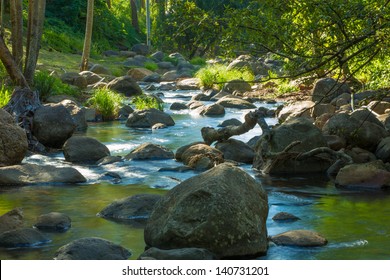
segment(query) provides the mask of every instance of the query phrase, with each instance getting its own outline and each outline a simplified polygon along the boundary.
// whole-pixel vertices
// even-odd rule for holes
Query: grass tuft
[[[92,97],[87,100],[87,104],[101,114],[104,121],[114,120],[117,115],[122,104],[124,100],[124,96],[123,95],[113,91],[105,88],[100,88],[102,89],[97,89],[93,91]]]

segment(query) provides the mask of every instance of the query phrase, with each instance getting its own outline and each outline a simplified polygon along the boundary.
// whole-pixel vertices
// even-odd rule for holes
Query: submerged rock
[[[152,247],[147,250],[140,255],[138,259],[142,260],[145,259],[168,260],[213,260],[217,259],[216,255],[205,249],[199,248],[184,248],[167,250],[163,250],[158,248]]]
[[[271,218],[275,221],[288,222],[299,220],[300,220],[300,218],[292,214],[285,212],[279,212],[273,217]]]
[[[53,231],[64,232],[68,230],[71,226],[71,219],[65,214],[57,212],[51,212],[51,213],[40,215],[37,219],[36,224],[35,222],[34,227],[40,230],[47,231]]]
[[[29,228],[23,228],[21,229],[16,229],[5,232],[0,235],[0,247],[11,248],[30,247],[39,246],[46,243],[50,242],[50,239],[42,234],[41,232],[35,229]]]
[[[324,246],[329,242],[325,238],[318,233],[313,231],[305,230],[291,230],[271,237],[270,240],[278,245],[287,246],[311,247]]]
[[[87,238],[81,238],[71,242],[63,246],[56,251],[54,259],[61,260],[127,260],[131,256],[131,252],[123,247],[112,242],[101,238],[93,237]]]
[[[0,233],[6,232],[7,231],[17,229],[23,227],[24,221],[24,217],[23,212],[21,208],[16,208],[0,216]]]
[[[139,194],[118,200],[113,202],[107,206],[97,214],[97,216],[109,219],[123,220],[140,222],[142,223],[146,221],[149,217],[156,203],[161,199],[161,195],[145,194]]]
[[[144,234],[146,245],[163,249],[173,249],[194,247],[207,249],[222,258],[227,257],[265,254],[267,250],[267,239],[266,220],[268,213],[267,195],[262,186],[246,173],[240,169],[227,164],[221,164],[208,171],[184,181],[167,193],[156,205],[147,223]]]
[[[80,172],[73,168],[69,167],[58,168],[53,166],[42,166],[34,164],[23,164],[0,168],[0,186],[15,185],[25,185],[43,183],[81,183],[86,182],[85,178]]]
[[[217,149],[221,151],[225,160],[232,160],[238,162],[251,164],[253,161],[255,155],[254,151],[250,146],[243,142],[235,139],[229,139],[225,141],[217,143],[216,148]]]

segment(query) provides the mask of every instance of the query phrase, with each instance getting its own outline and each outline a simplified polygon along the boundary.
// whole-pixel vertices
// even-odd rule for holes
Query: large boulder
[[[39,216],[34,226],[36,228],[43,231],[60,232],[64,232],[68,230],[71,226],[71,219],[65,214],[57,212],[49,212],[51,213],[44,214]]]
[[[97,140],[91,137],[83,136],[73,136],[67,140],[64,144],[63,149],[64,156],[66,161],[73,162],[96,162],[105,157],[110,155],[109,149],[103,144]]]
[[[135,44],[131,49],[131,51],[136,53],[136,54],[145,56],[149,54],[150,50],[150,47],[145,44],[141,43],[137,44]]]
[[[146,225],[144,236],[146,245],[163,249],[172,249],[194,247],[206,249],[222,258],[266,254],[268,245],[267,236],[266,221],[268,213],[268,204],[267,195],[261,185],[245,172],[228,164],[221,164],[210,170],[186,180],[168,192],[156,205]]]
[[[377,160],[366,163],[348,165],[340,169],[336,177],[335,182],[336,186],[341,187],[348,187],[367,188],[376,189],[390,187],[390,173],[384,164],[381,160]]]
[[[15,124],[13,118],[4,110],[0,109],[0,166],[7,166],[11,165],[18,164],[23,160],[27,152],[28,148],[28,142],[26,132],[21,128]]]
[[[222,152],[225,160],[231,160],[242,163],[246,163],[250,164],[254,162],[253,161],[255,155],[254,151],[250,146],[243,142],[235,139],[229,139],[225,141],[217,143],[216,148]]]
[[[130,159],[135,160],[152,160],[169,159],[173,159],[174,157],[174,153],[165,147],[162,146],[157,144],[149,143],[144,143],[131,152],[127,155],[126,154],[125,159],[130,160]]]
[[[86,119],[86,110],[85,108],[80,106],[75,102],[71,100],[65,100],[61,101],[61,103],[68,111],[72,117],[74,122],[76,126],[75,130],[78,131],[84,131],[87,129],[88,125]]]
[[[37,139],[41,143],[46,146],[54,148],[61,148],[67,139],[71,137],[75,130],[76,126],[72,117],[64,105],[60,104],[46,104],[35,111],[33,121],[33,134]]]
[[[63,246],[57,250],[55,254],[54,259],[59,260],[127,260],[131,256],[131,252],[125,248],[110,241],[101,238],[93,237],[87,238],[81,238],[73,241]]]
[[[387,138],[382,139],[378,145],[375,153],[376,157],[384,162],[390,162],[390,137],[385,137]]]
[[[161,195],[149,194],[138,194],[133,196],[114,201],[99,212],[97,216],[109,219],[119,220],[132,221],[144,223],[149,217],[156,203],[161,199]]]
[[[328,242],[323,236],[316,232],[307,230],[291,230],[271,237],[270,240],[278,245],[288,246],[311,247],[325,246]]]
[[[361,120],[362,119],[360,115],[362,114],[366,115],[365,112],[361,111],[363,113],[357,113],[354,115],[349,115],[346,113],[340,113],[335,115],[328,120],[323,127],[322,130],[325,134],[332,135],[336,135],[341,137],[345,139],[348,145],[357,146],[364,149],[375,152],[377,146],[382,139],[388,135],[385,129],[381,123],[376,118],[372,121],[368,118],[370,115],[365,119]]]
[[[0,234],[4,232],[20,228],[22,228],[24,224],[24,217],[23,210],[20,208],[16,208],[0,216]]]
[[[322,103],[331,103],[332,100],[337,97],[344,93],[351,93],[351,91],[349,87],[346,83],[341,83],[332,78],[322,78],[317,81],[314,86],[312,92],[312,101]]]
[[[3,232],[0,236],[0,247],[11,248],[21,248],[39,246],[46,243],[50,242],[50,239],[37,230],[30,228],[23,228],[19,229],[14,229],[9,231]]]
[[[129,76],[122,76],[116,78],[107,84],[107,88],[114,90],[120,93],[123,93],[125,96],[130,97],[140,95],[142,94],[142,90],[135,80]]]
[[[200,115],[207,116],[221,116],[225,115],[225,108],[221,105],[214,103],[216,104],[205,105],[207,106],[198,107],[195,112],[196,113]]]
[[[311,101],[298,101],[290,104],[285,105],[278,113],[277,116],[280,122],[284,122],[287,118],[296,117],[309,117],[311,116],[310,111],[310,109],[314,107],[315,103]]]
[[[162,123],[166,125],[167,126],[171,126],[175,125],[175,123],[171,116],[163,112],[153,108],[154,109],[138,110],[134,111],[133,113],[129,115],[128,120],[127,118],[126,126],[130,127],[139,128],[150,128],[154,125],[158,123]]]
[[[25,164],[21,165],[17,165],[5,167],[0,168],[0,186],[17,185],[24,185],[44,183],[63,183],[67,184],[80,183],[86,182],[85,178],[80,172],[73,168],[69,167],[58,168],[54,166],[43,166],[32,164]]]
[[[184,248],[167,250],[163,250],[158,248],[152,247],[147,250],[140,255],[138,259],[142,260],[145,259],[168,260],[215,260],[216,256],[208,250],[200,248]]]
[[[88,85],[91,85],[97,83],[103,79],[102,77],[95,73],[91,71],[83,71],[78,74],[82,76],[86,79]]]
[[[273,129],[270,136],[262,136],[256,146],[256,154],[253,166],[260,171],[267,167],[267,161],[271,158],[270,154],[275,154],[281,152],[294,141],[298,141],[302,142],[288,151],[298,153],[307,152],[315,148],[322,147],[327,147],[327,143],[325,138],[321,132],[311,121],[306,118],[301,117],[288,119],[281,125]],[[325,172],[334,161],[326,157],[318,156],[314,156],[303,160],[296,160],[293,158],[279,158],[268,172],[271,174],[308,173]]]
[[[256,107],[255,105],[250,102],[240,98],[232,98],[227,96],[220,99],[215,103],[221,105],[226,108],[247,109],[255,109]]]
[[[176,85],[179,90],[198,90],[200,87],[200,79],[198,78],[189,78],[187,79],[183,79],[177,82]]]
[[[78,73],[74,72],[68,72],[63,74],[62,74],[60,78],[62,82],[67,84],[75,86],[81,89],[85,89],[87,87],[88,83],[86,78]]]
[[[390,109],[390,102],[384,101],[371,101],[367,106],[369,109],[373,111],[377,114],[383,114],[388,110]]]

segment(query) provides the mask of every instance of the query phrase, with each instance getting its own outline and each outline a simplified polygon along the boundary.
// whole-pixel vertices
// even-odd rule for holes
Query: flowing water
[[[390,259],[390,193],[384,191],[338,190],[328,178],[320,176],[308,176],[281,178],[258,176],[248,164],[240,166],[259,181],[268,192],[270,209],[267,222],[268,234],[273,235],[292,229],[303,229],[314,230],[325,236],[329,242],[327,246],[319,248],[306,248],[270,246],[268,254],[260,259]],[[164,194],[180,182],[196,174],[195,172],[157,172],[161,167],[175,167],[183,165],[173,160],[160,161],[127,161],[99,167],[91,165],[87,166],[74,165],[88,180],[86,184],[68,185],[40,185],[4,188],[0,189],[0,215],[16,207],[23,207],[27,226],[32,226],[39,215],[51,212],[63,212],[72,218],[72,228],[64,233],[46,233],[52,241],[38,248],[8,249],[0,249],[0,259],[52,259],[57,249],[73,240],[84,237],[101,237],[119,244],[132,251],[132,259],[136,259],[144,250],[143,229],[141,225],[116,222],[97,217],[97,213],[114,200],[142,193]],[[246,110],[227,109],[225,117],[212,118],[193,115],[188,111],[172,112],[168,109],[171,103],[178,101],[186,101],[193,95],[200,92],[177,92],[165,92],[166,111],[174,118],[176,125],[163,130],[133,129],[126,127],[124,122],[94,123],[90,125],[85,135],[94,137],[107,145],[113,155],[125,155],[141,143],[150,142],[163,145],[174,151],[178,148],[189,143],[202,140],[200,130],[204,126],[215,127],[225,119],[236,118],[243,120]],[[26,158],[25,162],[66,166],[71,165],[65,162],[62,153],[49,156],[36,155]],[[302,218],[294,223],[272,221],[272,216],[281,211],[288,212]],[[100,176],[107,171],[116,172],[124,179],[119,183],[99,180]],[[248,133],[234,138],[246,141],[261,133],[261,129],[257,127]],[[276,119],[268,118],[267,123],[271,125],[276,123]],[[256,103],[256,105],[272,107],[277,105]]]

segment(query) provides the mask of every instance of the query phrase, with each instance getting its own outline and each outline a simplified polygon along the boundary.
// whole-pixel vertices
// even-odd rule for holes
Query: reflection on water
[[[259,176],[252,170],[250,165],[241,165],[242,168],[262,183],[268,193],[270,209],[267,223],[269,236],[293,229],[305,229],[318,231],[329,240],[329,244],[321,248],[300,248],[271,246],[265,259],[390,259],[390,224],[388,220],[390,213],[390,193],[385,191],[369,192],[338,190],[328,178],[321,176],[281,178]],[[39,248],[27,249],[0,249],[0,259],[52,259],[56,250],[61,246],[81,237],[101,237],[119,244],[132,251],[132,259],[136,259],[144,249],[143,230],[140,226],[112,221],[97,217],[97,213],[114,200],[141,193],[162,194],[184,180],[197,174],[193,171],[180,173],[171,171],[165,172],[157,171],[163,167],[177,167],[182,165],[174,160],[162,161],[125,161],[99,167],[91,165],[82,166],[73,164],[88,180],[86,184],[72,185],[38,186],[2,188],[0,192],[0,215],[16,207],[23,207],[25,215],[26,227],[31,227],[38,216],[52,211],[63,212],[72,218],[72,228],[64,233],[47,233],[52,242]],[[236,118],[242,120],[247,111],[229,109],[223,118],[211,118],[189,115],[188,111],[180,112],[172,112],[168,110],[170,103],[181,100],[176,94],[189,94],[184,92],[174,93],[165,93],[166,110],[174,118],[176,125],[163,130],[132,129],[125,126],[125,122],[95,123],[90,125],[86,135],[94,137],[107,145],[113,155],[125,155],[141,143],[150,142],[163,145],[174,151],[178,148],[189,143],[202,140],[200,131],[203,126],[215,127],[225,119]],[[37,155],[27,158],[25,162],[63,166],[68,166],[60,152],[49,157]],[[288,212],[299,217],[298,221],[291,223],[273,222],[272,217],[280,211]],[[108,171],[117,173],[123,178],[119,184],[100,180],[101,175]],[[261,129],[257,127],[249,133],[235,138],[246,141],[261,133]],[[267,119],[267,124],[275,125],[276,119]],[[272,106],[258,103],[257,106]],[[190,95],[198,94],[191,91]]]

